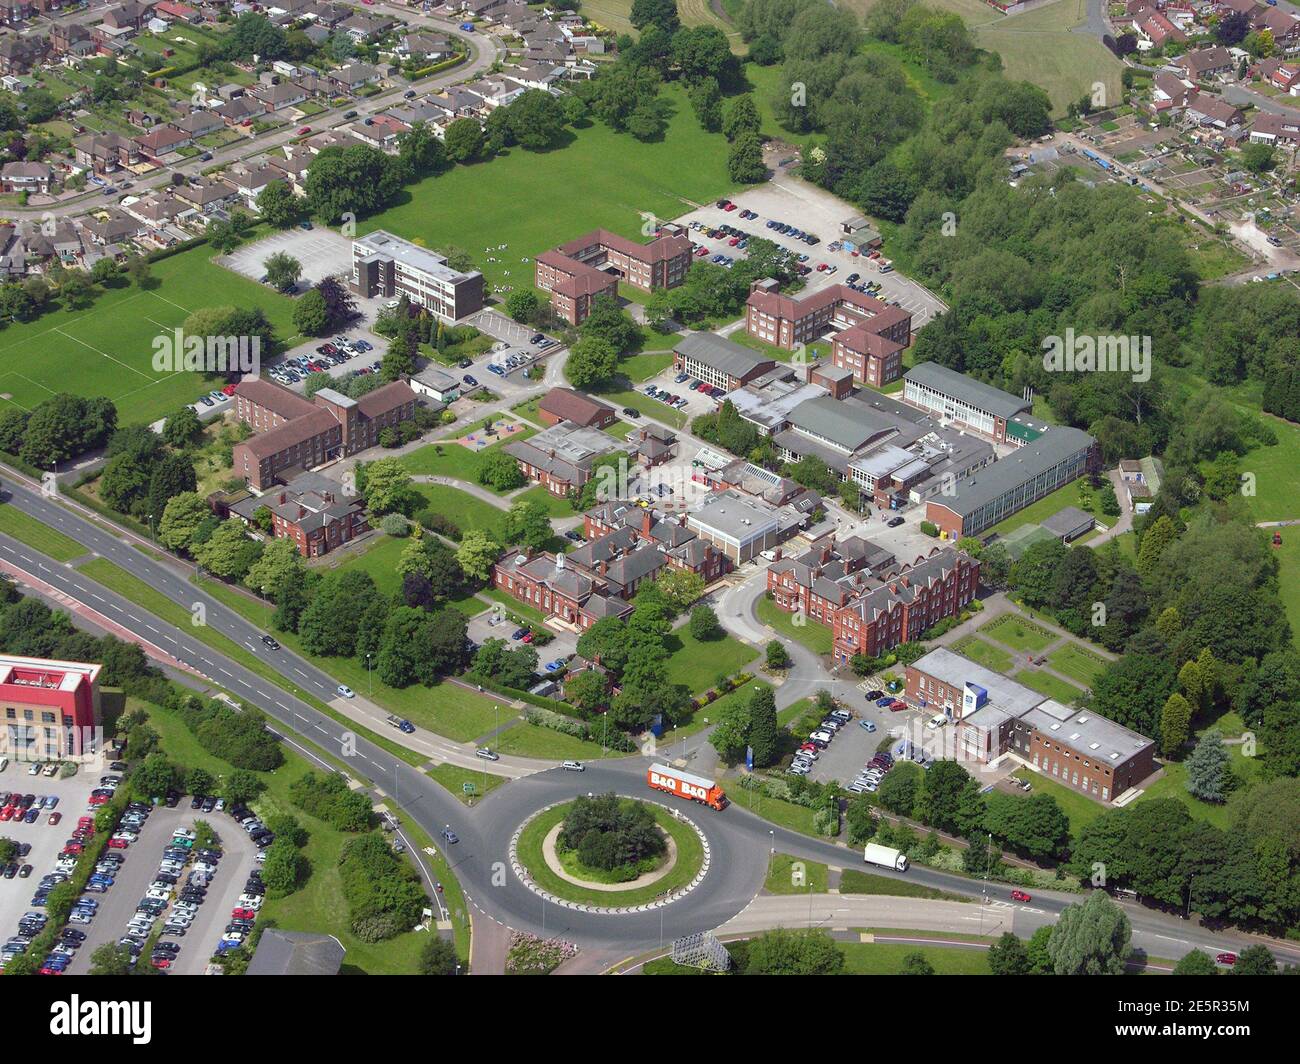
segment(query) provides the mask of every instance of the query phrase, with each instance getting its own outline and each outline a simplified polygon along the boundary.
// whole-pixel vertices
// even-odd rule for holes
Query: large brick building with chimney
[[[643,245],[603,229],[596,230],[537,256],[535,267],[535,286],[549,294],[555,313],[571,324],[578,325],[589,314],[593,300],[600,295],[617,296],[617,285],[621,281],[645,291],[675,287],[684,281],[692,256],[691,241],[674,225]]]
[[[900,564],[891,553],[868,541],[857,537],[817,546],[797,558],[778,558],[767,570],[768,590],[775,605],[788,612],[798,612],[833,629],[833,658],[843,664],[856,654],[877,657],[901,643],[915,640],[940,620],[956,615],[975,598],[980,564],[964,552],[951,547],[934,549],[929,556]]]
[[[380,432],[414,416],[417,400],[416,394],[405,381],[391,382],[355,400],[329,388],[320,389],[311,400],[271,382],[256,378],[242,381],[234,392],[236,416],[254,429],[258,434],[233,446],[234,472],[252,488],[261,492],[283,478],[285,471],[299,472],[376,446]]]

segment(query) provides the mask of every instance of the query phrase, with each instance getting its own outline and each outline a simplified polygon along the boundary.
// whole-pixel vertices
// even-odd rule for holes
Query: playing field
[[[582,11],[586,17],[599,25],[620,33],[637,34],[629,19],[633,0],[583,0]],[[745,50],[739,34],[728,21],[721,18],[713,11],[710,0],[678,0],[677,5],[680,21],[686,26],[713,25],[722,30],[730,39],[733,51],[741,52]]]
[[[0,401],[28,410],[61,390],[88,397],[105,396],[115,401],[122,424],[148,422],[169,414],[214,386],[194,373],[156,372],[152,365],[155,337],[170,334],[195,309],[221,305],[262,307],[272,323],[278,338],[292,341],[291,300],[209,262],[210,249],[202,247],[157,262],[151,271],[158,284],[148,291],[129,285],[103,292],[92,306],[85,311],[55,310],[30,323],[11,323],[0,331]]]
[[[702,131],[682,91],[670,85],[661,94],[675,109],[663,140],[645,143],[596,123],[571,133],[572,142],[548,152],[535,153],[516,148],[490,161],[456,168],[404,190],[403,202],[365,221],[366,231],[383,228],[433,247],[454,245],[467,251],[483,274],[499,290],[532,285],[534,255],[599,226],[640,241],[647,216],[669,220],[734,188],[726,169],[727,144],[723,136]]]

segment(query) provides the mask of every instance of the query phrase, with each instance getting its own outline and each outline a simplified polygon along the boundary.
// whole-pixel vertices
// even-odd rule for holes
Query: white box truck
[[[904,872],[908,869],[908,858],[899,850],[868,842],[865,847],[864,854],[864,862]]]

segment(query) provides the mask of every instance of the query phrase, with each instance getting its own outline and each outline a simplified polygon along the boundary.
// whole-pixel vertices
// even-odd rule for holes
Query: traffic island
[[[647,810],[663,840],[663,852],[633,866],[610,871],[584,864],[575,849],[565,847],[561,841],[565,822],[577,803],[571,800],[544,808],[525,821],[511,838],[510,859],[515,873],[529,889],[551,902],[588,912],[629,913],[646,911],[672,902],[692,891],[709,871],[709,849],[707,839],[697,825],[679,811],[645,800],[624,798],[619,801],[632,803]]]

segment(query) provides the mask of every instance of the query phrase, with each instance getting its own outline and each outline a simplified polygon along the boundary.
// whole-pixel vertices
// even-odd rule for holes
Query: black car
[[[19,869],[19,865],[16,863],[11,863],[6,865],[3,872],[4,878],[9,879],[15,878],[17,876]]]
[[[26,878],[30,877],[33,871],[33,866],[29,864],[24,864],[19,869],[18,874],[19,878]]]
[[[169,808],[175,808],[179,802],[180,796],[177,792],[172,791],[168,791],[165,796],[164,803]]]
[[[534,344],[538,344],[546,338],[544,335],[545,334],[537,333],[530,338],[530,343]]]
[[[880,690],[867,691],[865,695],[866,699],[874,701],[875,700],[884,697],[884,692]]]
[[[282,648],[279,642],[269,635],[262,635],[261,640],[270,650],[278,650]]]
[[[583,536],[575,530],[569,530],[564,533],[565,538],[573,542],[578,543],[583,542]]]
[[[175,943],[170,943],[160,942],[154,946],[155,953],[168,953],[175,954],[180,952],[180,946]]]
[[[82,931],[68,928],[61,933],[61,937],[66,940],[80,942],[85,940],[86,934]]]
[[[205,814],[214,811],[216,799],[213,797],[209,796],[204,798],[202,805],[202,810]]]
[[[122,761],[112,761],[109,766],[110,770],[116,772],[124,772],[127,768],[127,763]]]
[[[641,418],[641,411],[629,407],[621,409],[623,416],[633,420]]]
[[[887,527],[893,528],[902,525],[904,522],[904,518],[897,516],[887,521]]]

